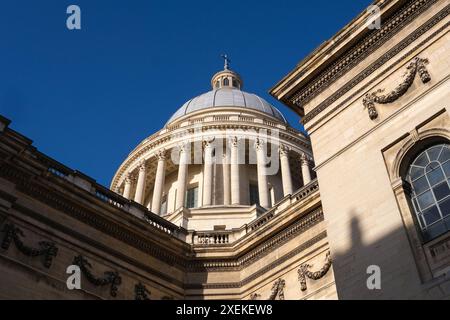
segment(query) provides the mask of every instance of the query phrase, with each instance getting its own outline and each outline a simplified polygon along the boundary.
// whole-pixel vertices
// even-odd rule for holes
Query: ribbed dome
[[[188,101],[179,109],[172,116],[167,123],[168,124],[183,116],[196,111],[217,107],[237,107],[253,109],[267,114],[287,124],[287,121],[279,110],[257,95],[245,92],[233,87],[221,87],[198,96]]]

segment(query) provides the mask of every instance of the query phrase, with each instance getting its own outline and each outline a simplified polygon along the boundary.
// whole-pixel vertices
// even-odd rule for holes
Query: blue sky
[[[227,53],[232,59],[231,68],[243,75],[245,90],[260,95],[282,111],[293,126],[300,128],[298,116],[269,96],[268,90],[310,52],[334,34],[373,2],[368,0],[264,1],[246,1],[242,0],[214,1],[74,0],[70,1],[56,0],[16,0],[2,3],[0,27],[0,114],[12,120],[12,128],[32,139],[38,149],[66,165],[93,177],[100,183],[108,186],[115,171],[131,150],[143,139],[161,128],[169,117],[187,100],[208,90],[211,76],[224,67],[220,53]],[[82,30],[70,31],[66,28],[66,7],[74,3],[81,8]]]

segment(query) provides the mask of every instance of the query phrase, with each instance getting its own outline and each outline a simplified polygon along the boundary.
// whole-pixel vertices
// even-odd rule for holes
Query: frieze
[[[276,300],[277,296],[279,300],[284,300],[284,294],[285,280],[280,278],[274,283],[271,290],[271,294],[268,300]]]
[[[82,273],[86,278],[89,282],[95,286],[101,286],[110,285],[110,295],[115,298],[117,295],[118,288],[121,284],[122,280],[118,272],[112,271],[108,271],[104,272],[104,277],[96,277],[90,270],[93,266],[81,255],[77,255],[79,256],[74,257],[73,264],[79,266]]]
[[[322,278],[326,275],[330,268],[332,264],[332,261],[330,256],[330,252],[329,251],[326,255],[326,261],[324,265],[317,271],[313,272],[309,270],[312,266],[306,263],[301,265],[298,270],[298,277],[301,291],[306,291],[307,289],[307,284],[306,280],[307,278],[313,280],[318,280]]]
[[[4,232],[4,236],[1,244],[1,248],[5,250],[9,250],[11,244],[14,243],[17,249],[23,254],[29,257],[35,257],[44,256],[43,266],[48,269],[51,267],[53,258],[57,257],[58,249],[53,242],[45,241],[41,241],[38,243],[39,247],[35,248],[25,245],[21,238],[21,237],[25,237],[23,231],[12,223],[6,223],[3,227],[2,232]]]
[[[138,284],[136,284],[134,289],[135,293],[135,300],[150,300],[149,295],[150,297],[151,293],[140,281]]]
[[[336,101],[359,84],[365,79],[410,45],[416,41],[420,37],[450,14],[450,5],[447,6],[433,17],[403,40],[401,42],[379,58],[377,60],[329,97],[322,102],[310,112],[303,117],[301,123],[306,124],[321,113]],[[384,70],[384,72],[374,77],[373,82],[378,80],[408,57],[414,54],[417,50],[450,26],[450,22],[446,24],[434,32],[398,59]],[[369,84],[356,90],[342,102],[324,115],[321,119],[325,118],[337,110],[348,104],[352,100],[363,92]],[[310,129],[316,126],[318,124],[315,124],[309,127]]]
[[[416,0],[410,2],[406,5],[396,14],[383,23],[383,27],[379,30],[375,29],[361,41],[359,46],[357,46],[329,67],[317,77],[317,80],[310,84],[300,92],[296,94],[291,98],[291,102],[296,105],[300,106],[309,102],[335,81],[341,77],[369,55],[379,48],[394,35],[398,33],[407,24],[438,0]]]
[[[387,94],[383,95],[380,94],[386,90],[384,89],[379,89],[374,92],[366,94],[366,95],[363,99],[364,108],[368,110],[369,116],[371,120],[375,120],[378,116],[378,113],[375,106],[375,103],[382,104],[389,104],[394,102],[401,97],[406,93],[413,83],[417,73],[424,84],[428,83],[431,79],[430,75],[425,66],[428,62],[428,59],[424,59],[417,57],[407,66],[407,70],[404,76],[404,79],[397,87]]]

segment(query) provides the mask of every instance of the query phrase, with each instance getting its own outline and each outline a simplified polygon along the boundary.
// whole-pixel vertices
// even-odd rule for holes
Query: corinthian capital
[[[257,138],[255,142],[254,146],[257,151],[264,150],[266,143],[266,141],[262,139],[258,138]]]
[[[138,167],[139,165],[139,170],[141,171],[145,171],[146,169],[146,162],[147,161],[144,160],[140,161]]]
[[[309,157],[304,153],[302,153],[300,157],[301,163],[302,165],[309,166],[310,158],[311,157]]]
[[[291,149],[287,145],[281,144],[279,147],[279,151],[281,156],[288,156]]]
[[[234,136],[230,137],[229,141],[231,146],[234,147],[238,147],[240,139],[238,136]]]
[[[161,149],[156,152],[156,156],[158,160],[166,160],[167,153],[165,149],[163,148]]]

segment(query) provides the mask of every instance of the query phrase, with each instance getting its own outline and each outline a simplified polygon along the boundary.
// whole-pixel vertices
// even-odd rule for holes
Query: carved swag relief
[[[307,285],[306,278],[308,278],[312,280],[318,280],[324,277],[330,269],[332,262],[329,251],[326,256],[326,261],[322,268],[317,271],[313,272],[309,270],[312,266],[308,264],[305,264],[301,265],[298,271],[298,278],[300,283],[300,287],[301,291],[306,291],[307,289]]]
[[[43,266],[48,269],[52,264],[53,258],[57,256],[58,249],[53,242],[45,241],[41,241],[38,243],[39,247],[38,248],[34,248],[25,244],[21,238],[25,238],[23,231],[12,223],[6,223],[3,227],[2,232],[4,232],[4,236],[1,244],[1,248],[5,250],[9,249],[11,244],[14,243],[15,247],[23,254],[29,257],[34,257],[43,256]]]
[[[424,59],[417,57],[407,66],[405,74],[403,75],[404,79],[395,89],[388,94],[380,95],[386,89],[379,89],[374,92],[366,94],[366,95],[363,99],[364,108],[367,108],[369,115],[370,119],[374,120],[378,117],[378,113],[375,106],[375,103],[382,104],[388,104],[394,102],[405,94],[411,86],[413,84],[416,74],[418,74],[423,84],[430,82],[431,78],[429,73],[425,66],[429,63],[428,59]]]

